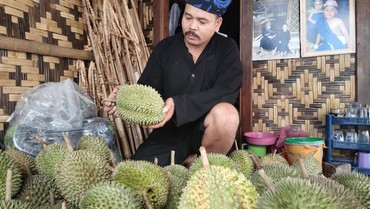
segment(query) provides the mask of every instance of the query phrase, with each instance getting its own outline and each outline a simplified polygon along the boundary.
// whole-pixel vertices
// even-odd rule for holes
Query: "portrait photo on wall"
[[[253,2],[253,60],[266,60],[277,59],[296,58],[300,57],[300,26],[299,17],[300,19],[299,10],[299,0],[259,0]]]
[[[301,3],[301,50],[302,57],[306,57],[350,53],[355,53],[356,49],[355,38],[356,34],[355,21],[355,0],[303,0]]]

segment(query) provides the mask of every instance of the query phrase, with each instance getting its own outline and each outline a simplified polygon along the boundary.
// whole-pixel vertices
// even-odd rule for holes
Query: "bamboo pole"
[[[14,51],[26,52],[30,53],[50,56],[77,59],[86,60],[90,61],[94,60],[94,55],[92,52],[70,48],[39,42],[26,40],[4,36],[0,36],[0,49],[4,49]]]
[[[101,106],[101,102],[106,99],[115,86],[130,83],[136,83],[143,70],[149,56],[149,52],[142,29],[137,12],[138,6],[133,0],[104,0],[94,1],[84,0],[84,16],[87,22],[88,34],[88,41],[93,51],[95,59],[95,63],[91,63],[88,72],[82,74],[88,79],[81,79],[86,87],[85,81],[88,80],[89,91],[96,103]],[[127,124],[118,117],[109,116],[110,120],[114,122],[118,135],[118,144],[122,146],[123,155],[127,158],[130,158],[137,148],[149,134],[151,130],[139,126],[134,124]]]

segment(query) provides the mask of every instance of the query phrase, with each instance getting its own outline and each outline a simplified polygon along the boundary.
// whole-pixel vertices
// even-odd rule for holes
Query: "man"
[[[187,164],[192,162],[195,158],[201,145],[205,146],[208,152],[227,154],[233,144],[239,124],[239,117],[237,109],[233,105],[236,100],[242,81],[242,69],[237,45],[233,40],[222,36],[217,33],[222,23],[222,15],[232,0],[216,0],[212,1],[198,0],[187,0],[182,21],[182,28],[183,32],[167,38],[158,43],[154,49],[140,78],[138,83],[148,85],[156,89],[166,101],[163,110],[166,114],[162,122],[152,126],[153,130],[147,139],[139,147],[133,157],[134,160],[142,160],[153,161],[158,157],[158,164],[162,166],[170,164],[170,151],[175,150],[175,162]],[[116,112],[111,103],[106,102],[104,109],[111,114]],[[115,98],[116,88],[109,98]]]

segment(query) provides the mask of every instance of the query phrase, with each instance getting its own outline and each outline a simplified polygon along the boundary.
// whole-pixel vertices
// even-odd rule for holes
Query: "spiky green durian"
[[[228,208],[239,209],[251,209],[255,208],[255,205],[259,196],[251,182],[241,173],[235,170],[220,166],[212,165],[211,166],[202,168],[192,175],[181,195],[178,209],[224,209]]]
[[[54,179],[54,170],[56,165],[59,166],[58,162],[68,153],[68,149],[67,145],[63,144],[52,144],[48,145],[42,150],[38,154],[35,159],[36,163],[36,167],[39,174],[42,175],[48,176],[49,178]]]
[[[98,156],[90,151],[86,150],[77,150],[79,151],[68,152],[58,163],[54,170],[55,182],[58,188],[64,199],[73,204],[78,205],[85,191],[86,191],[93,186],[98,183],[103,182],[110,180],[110,174],[107,168],[107,163]]]
[[[254,164],[250,156],[250,153],[246,150],[236,150],[231,153],[230,152],[229,158],[233,160],[237,165],[240,171],[241,172],[248,178],[250,178],[254,171]]]
[[[13,160],[20,169],[22,172],[22,174],[25,178],[32,175],[36,173],[36,165],[35,160],[28,155],[24,153],[21,151],[8,147],[7,148],[4,152],[6,155],[13,159]]]
[[[36,208],[30,205],[30,204],[15,200],[13,200],[7,201],[4,200],[0,201],[0,209],[33,209]]]
[[[294,169],[292,169],[289,165],[285,164],[270,164],[272,165],[268,165],[263,168],[267,176],[271,178],[275,183],[286,177],[300,177],[300,172]],[[263,193],[266,189],[267,188],[266,184],[258,172],[259,171],[255,171],[252,176],[251,179],[252,184],[256,187],[256,189],[259,193]]]
[[[287,160],[283,157],[281,155],[277,154],[274,155],[270,153],[270,154],[263,156],[259,159],[259,162],[262,167],[266,166],[267,165],[279,163],[287,164],[287,165],[289,164]]]
[[[165,115],[162,110],[164,105],[164,102],[159,93],[152,87],[139,84],[134,84],[130,85],[122,85],[116,96],[116,101],[117,113],[127,122],[146,126],[156,124],[162,121]]]
[[[97,136],[89,135],[85,135],[80,138],[77,144],[76,150],[89,150],[101,157],[102,157],[103,160],[109,161],[111,157],[111,150],[101,137]]]
[[[235,162],[225,155],[216,153],[207,153],[207,157],[210,165],[216,165],[225,167],[238,170],[239,168]],[[190,175],[192,175],[197,171],[203,167],[202,159],[199,157],[197,158],[196,158],[189,168]]]
[[[356,196],[366,208],[370,208],[370,180],[365,174],[354,171],[353,171],[349,173],[340,172],[342,173],[336,173],[331,176],[332,179],[338,182],[343,185],[344,185],[344,187],[349,189],[354,192]]]
[[[170,185],[167,204],[166,203],[165,209],[177,209],[177,207],[180,197],[182,193],[182,189],[186,186],[186,183],[190,176],[189,174],[189,170],[183,166],[174,164],[172,165],[168,165],[163,168],[166,172],[169,179]]]
[[[311,156],[307,157],[306,156],[303,160],[303,163],[305,167],[308,174],[310,175],[314,175],[321,174],[322,172],[322,166],[321,162],[318,161],[315,157]],[[301,170],[299,166],[299,161],[297,160],[293,162],[291,166],[294,170],[295,169],[299,172],[301,172]]]
[[[9,168],[12,172],[12,191],[11,193],[13,197],[20,190],[22,183],[22,173],[21,171],[13,160],[13,159],[9,157],[2,152],[0,152],[0,199],[4,200],[5,199],[7,172]]]
[[[154,209],[163,208],[166,204],[169,191],[169,180],[162,168],[152,163],[145,161],[135,161],[127,160],[119,163],[116,168],[113,174],[113,180],[121,184],[129,187],[139,194],[142,195],[144,192],[146,194]]]
[[[144,199],[128,187],[120,184],[116,182],[103,182],[98,184],[87,190],[82,199],[79,205],[80,209],[108,209],[112,208],[137,209],[144,208]]]
[[[317,175],[319,176],[310,176],[308,180],[312,183],[317,183],[322,186],[328,191],[326,192],[332,194],[337,198],[340,203],[339,204],[341,205],[341,209],[365,209],[365,208],[361,203],[360,201],[351,190],[344,187],[344,186],[337,182],[331,179]]]
[[[50,197],[51,191],[55,199],[61,198],[59,194],[58,196],[57,188],[54,182],[50,177],[43,175],[33,175],[28,178],[22,188],[19,195],[18,194],[18,199],[24,202],[28,202],[36,207],[40,207],[49,203],[50,199]]]
[[[337,209],[341,208],[340,202],[335,196],[330,193],[322,186],[317,183],[311,183],[307,180],[299,178],[284,178],[279,181],[271,188],[264,192],[262,196],[259,199],[256,208],[261,209],[325,209]]]

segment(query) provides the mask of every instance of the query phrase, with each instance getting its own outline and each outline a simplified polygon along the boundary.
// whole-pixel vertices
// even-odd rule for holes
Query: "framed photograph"
[[[302,57],[306,57],[326,55],[330,55],[348,53],[355,53],[356,49],[355,36],[356,38],[355,17],[355,0],[302,0],[300,9],[301,19],[301,51]]]
[[[259,0],[253,2],[253,60],[264,60],[277,59],[296,58],[300,57],[300,34],[299,17],[300,19],[299,10],[299,0]]]

